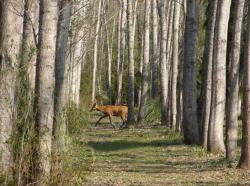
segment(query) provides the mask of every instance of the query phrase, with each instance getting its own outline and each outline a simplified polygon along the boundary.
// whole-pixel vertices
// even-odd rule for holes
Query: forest
[[[77,185],[99,186],[156,185],[250,185],[250,0],[244,0],[20,0],[0,0],[0,185],[33,186],[60,185],[64,186]]]

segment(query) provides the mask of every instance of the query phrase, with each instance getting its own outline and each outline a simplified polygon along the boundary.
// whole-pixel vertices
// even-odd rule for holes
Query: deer
[[[121,118],[122,122],[120,129],[122,129],[126,124],[127,115],[128,111],[128,106],[126,105],[106,105],[98,106],[96,102],[95,101],[91,109],[90,108],[90,112],[94,111],[98,111],[104,114],[104,115],[100,117],[98,121],[96,122],[95,127],[98,125],[101,120],[107,117],[109,117],[110,123],[114,130],[115,128],[115,126],[112,121],[112,116],[116,116]]]

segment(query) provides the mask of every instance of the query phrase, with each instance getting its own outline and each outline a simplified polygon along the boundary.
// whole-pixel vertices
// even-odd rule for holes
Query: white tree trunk
[[[106,34],[107,50],[108,57],[107,74],[108,78],[107,79],[107,95],[109,99],[109,102],[111,105],[112,101],[112,90],[111,79],[112,57],[112,46],[110,41],[110,37],[108,24],[107,17],[107,13],[104,7],[104,13],[105,29]]]
[[[121,20],[119,21],[121,22],[120,29],[120,55],[118,55],[119,60],[118,58],[119,63],[117,66],[118,69],[117,74],[117,99],[116,103],[119,104],[120,104],[122,96],[121,94],[122,88],[123,70],[123,65],[125,60],[125,56],[126,38],[126,24],[127,6],[127,0],[122,0],[122,1]]]
[[[157,4],[157,0],[153,0],[152,3],[152,22],[153,36],[153,44],[152,48],[153,52],[152,63],[152,75],[151,93],[151,97],[154,99],[156,99],[158,94],[158,68],[159,56],[158,35],[158,23],[159,25],[158,19]]]
[[[1,63],[0,72],[0,154],[1,152],[0,171],[1,173],[6,176],[6,182],[13,178],[13,151],[12,146],[10,142],[13,129],[14,125],[16,121],[16,104],[15,100],[16,92],[16,80],[18,73],[20,54],[21,45],[22,39],[23,17],[18,15],[23,14],[24,4],[22,0],[17,0],[13,1],[6,1],[0,2],[1,10],[0,14],[1,18],[0,39],[0,65]]]
[[[68,99],[69,96],[67,95],[68,91],[68,83],[67,78],[68,74],[67,69],[68,66],[67,61],[67,54],[68,40],[70,21],[72,5],[68,0],[62,0],[60,3],[60,12],[59,16],[57,36],[56,52],[55,65],[56,63],[55,70],[55,103],[54,108],[55,110],[54,127],[53,131],[55,139],[55,143],[54,147],[56,151],[64,151],[64,139],[66,131],[66,115],[65,111],[69,100]]]
[[[172,98],[171,105],[171,123],[172,128],[176,129],[177,103],[177,82],[178,72],[179,54],[179,26],[180,20],[179,22],[180,16],[180,7],[181,9],[179,2],[174,1],[174,12],[173,29],[173,51],[172,70],[172,77],[171,100]]]
[[[143,36],[144,37],[142,33],[141,42],[140,59],[139,68],[140,80],[138,94],[138,107],[140,107],[141,101],[141,94],[142,90],[141,81],[143,66],[143,56],[144,52],[143,54],[144,48],[144,40]]]
[[[36,180],[38,185],[47,185],[49,181],[51,165],[50,160],[51,154],[52,136],[52,132],[54,116],[54,98],[55,76],[55,60],[56,46],[57,30],[58,8],[58,0],[40,0],[40,16],[39,35],[38,56],[36,86],[36,124],[36,128],[38,135],[38,156],[37,165],[38,171],[36,176]]]
[[[97,59],[98,55],[97,57],[98,48],[99,34],[100,24],[101,8],[102,0],[98,0],[98,9],[97,18],[95,34],[94,49],[94,54],[93,65],[93,69],[92,86],[92,99],[91,97],[92,103],[94,103],[96,95],[96,82],[97,66]]]
[[[131,0],[127,0],[127,18],[128,36],[128,55],[129,59],[128,70],[128,123],[133,123],[135,122],[134,115],[134,31],[133,14],[133,10],[132,5],[133,7],[133,1]]]
[[[242,25],[243,21],[244,11],[245,0],[238,0],[236,4],[234,5],[236,6],[235,11],[233,24],[234,24],[233,36],[233,40],[231,52],[231,66],[229,70],[229,80],[228,78],[229,86],[229,92],[227,115],[227,122],[226,126],[227,131],[226,146],[226,155],[229,161],[234,160],[235,160],[236,156],[237,145],[238,137],[238,114],[239,92],[239,79],[240,59],[241,47]]]
[[[165,15],[166,17],[166,4],[165,0],[158,0],[158,7],[160,19],[160,71],[161,91],[161,121],[162,125],[167,125],[168,114],[167,111],[168,83],[168,74],[166,50],[167,46],[167,29]]]
[[[71,99],[72,102],[78,107],[79,107],[80,101],[80,87],[81,81],[82,63],[84,59],[85,53],[85,33],[86,25],[84,24],[85,20],[86,6],[87,6],[86,1],[78,0],[74,2],[73,27],[74,25],[73,32],[73,50],[72,69],[71,74],[72,72],[72,80],[71,84],[72,94],[70,95]]]
[[[146,108],[148,92],[149,71],[149,54],[150,34],[150,16],[151,2],[148,0],[145,1],[144,14],[144,33],[143,40],[144,38],[143,57],[143,61],[142,78],[142,82],[141,98],[138,116],[137,123],[137,125],[143,125],[146,113]]]
[[[213,58],[214,38],[214,33],[216,17],[217,6],[218,0],[213,0],[215,1],[211,1],[209,6],[210,10],[208,11],[209,13],[208,21],[206,31],[205,47],[203,57],[203,74],[201,100],[202,98],[201,103],[202,104],[200,108],[202,109],[201,123],[202,127],[202,144],[205,149],[207,149],[208,133],[209,120],[210,116],[211,102],[211,96],[212,76],[212,62]]]
[[[213,153],[221,153],[225,151],[225,148],[223,134],[223,129],[225,113],[226,93],[226,55],[227,47],[228,25],[230,10],[231,0],[221,0],[218,1],[216,21],[215,31],[214,48],[213,54],[212,83],[212,99],[210,115],[209,129],[208,150]]]
[[[23,68],[28,71],[27,72],[29,87],[32,93],[33,91],[34,93],[35,85],[36,65],[36,61],[37,37],[38,29],[39,9],[39,5],[37,0],[26,0],[25,3],[24,17],[23,30],[23,34],[22,55],[22,68]]]

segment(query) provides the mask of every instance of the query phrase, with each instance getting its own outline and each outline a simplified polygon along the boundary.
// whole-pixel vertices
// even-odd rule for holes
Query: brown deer
[[[116,116],[121,118],[122,120],[122,125],[120,127],[121,130],[126,124],[127,115],[128,111],[128,106],[126,105],[108,105],[98,106],[96,102],[95,102],[92,107],[90,111],[95,111],[95,110],[103,113],[104,115],[100,117],[98,121],[96,122],[95,126],[97,126],[99,122],[103,119],[107,117],[109,117],[110,123],[115,130],[115,126],[112,121],[112,116]]]

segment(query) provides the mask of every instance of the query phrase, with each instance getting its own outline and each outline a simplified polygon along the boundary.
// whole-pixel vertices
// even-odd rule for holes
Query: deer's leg
[[[122,119],[122,126],[121,124],[120,129],[123,129],[126,124],[125,120],[126,119],[122,116],[119,117]]]
[[[115,130],[115,126],[112,122],[112,118],[111,115],[109,115],[110,123]]]
[[[106,117],[108,116],[106,115],[102,115],[104,116],[101,116],[97,122],[96,121],[95,128],[101,120]]]

